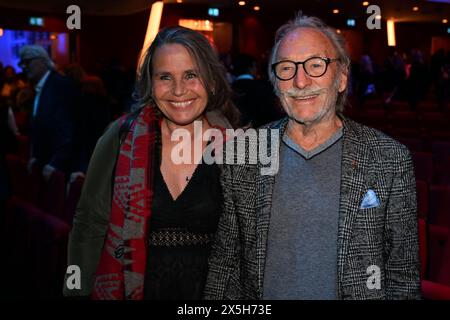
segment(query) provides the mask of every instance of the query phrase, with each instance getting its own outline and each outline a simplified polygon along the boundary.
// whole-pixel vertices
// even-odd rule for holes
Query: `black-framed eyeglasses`
[[[296,62],[289,60],[283,60],[276,63],[272,64],[272,70],[277,78],[280,80],[285,81],[293,79],[297,73],[298,69],[298,65],[303,65],[303,68],[306,74],[311,77],[319,77],[323,76],[326,72],[329,64],[340,59],[336,58],[318,57],[312,57],[302,61]]]

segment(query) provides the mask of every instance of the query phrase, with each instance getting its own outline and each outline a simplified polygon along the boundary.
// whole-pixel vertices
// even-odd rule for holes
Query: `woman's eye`
[[[193,79],[197,77],[197,75],[193,73],[189,73],[187,74],[186,75],[186,79]]]
[[[171,79],[169,75],[162,75],[158,78],[161,80],[170,80]]]

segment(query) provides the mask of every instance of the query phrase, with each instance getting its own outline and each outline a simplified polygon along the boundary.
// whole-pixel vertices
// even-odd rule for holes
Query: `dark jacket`
[[[73,154],[73,111],[77,102],[78,95],[76,90],[72,83],[66,78],[52,70],[45,83],[40,96],[36,114],[32,119],[32,137],[31,141],[32,147],[32,157],[36,158],[41,166],[48,164],[62,171],[66,171],[70,166],[70,161]]]

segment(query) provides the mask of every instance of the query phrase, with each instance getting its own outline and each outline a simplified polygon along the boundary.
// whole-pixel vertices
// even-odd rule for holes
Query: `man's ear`
[[[341,71],[341,72],[339,84],[339,88],[338,89],[339,93],[343,92],[347,87],[348,77],[349,72],[348,68],[346,68]]]

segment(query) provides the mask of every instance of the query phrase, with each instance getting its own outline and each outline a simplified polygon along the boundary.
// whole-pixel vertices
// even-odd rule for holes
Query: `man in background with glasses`
[[[269,76],[287,116],[283,119],[266,127],[278,130],[281,143],[270,151],[279,154],[279,171],[274,175],[261,175],[261,164],[224,165],[223,181],[225,205],[210,260],[210,267],[205,294],[206,299],[308,299],[321,300],[344,299],[420,299],[420,290],[415,181],[411,157],[407,148],[381,132],[356,123],[342,115],[346,99],[350,60],[341,36],[317,18],[300,15],[278,29],[270,63]],[[272,141],[268,138],[258,140],[259,144]]]
[[[35,94],[31,119],[32,128],[31,135],[31,157],[28,164],[28,169],[31,173],[32,166],[37,165],[45,179],[48,180],[56,169],[69,174],[72,164],[74,137],[73,113],[77,102],[78,93],[75,87],[68,79],[57,72],[53,62],[44,48],[38,45],[26,45],[21,48],[19,53],[20,59],[19,65],[30,81],[34,88]]]

